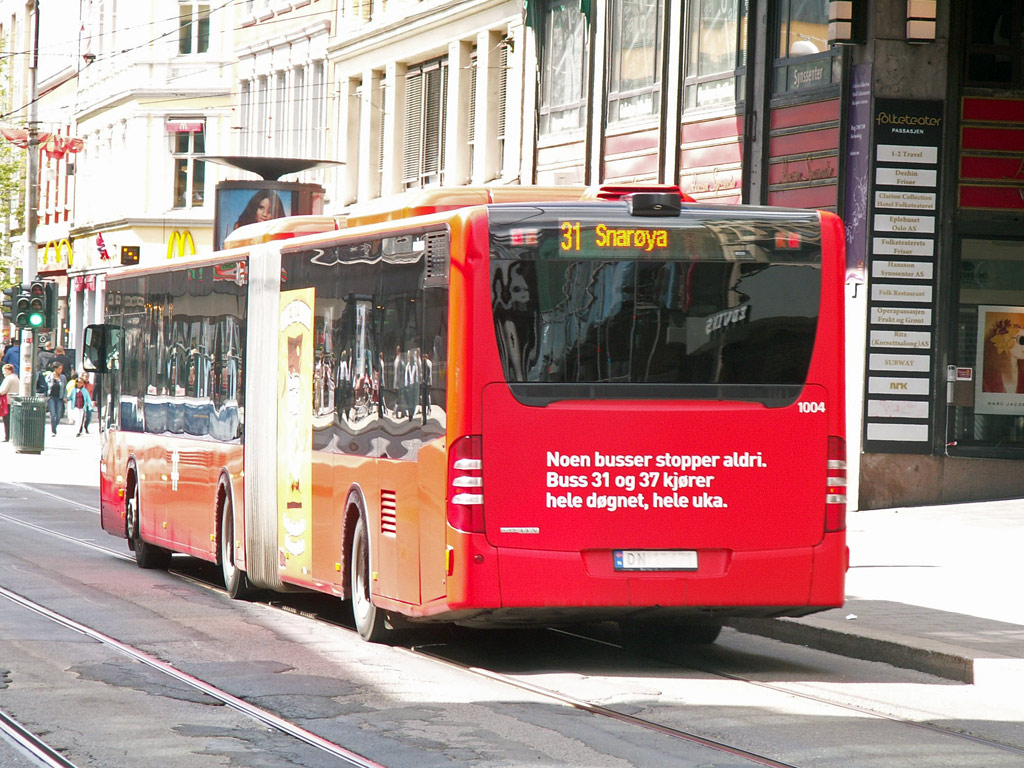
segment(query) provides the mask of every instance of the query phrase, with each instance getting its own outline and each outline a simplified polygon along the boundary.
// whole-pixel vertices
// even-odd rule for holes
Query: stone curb
[[[956,645],[932,642],[926,648],[918,638],[898,635],[859,626],[856,632],[844,631],[812,618],[794,619],[756,619],[738,618],[727,621],[727,625],[743,633],[756,635],[852,658],[886,663],[898,667],[915,670],[962,683],[974,684],[976,676],[975,671],[976,651]],[[1018,661],[1006,657],[1002,657],[1008,661]]]

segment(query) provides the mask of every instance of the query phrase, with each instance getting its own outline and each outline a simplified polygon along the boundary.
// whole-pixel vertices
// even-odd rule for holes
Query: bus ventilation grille
[[[397,508],[396,493],[392,490],[382,489],[380,495],[381,525],[381,533],[387,535],[395,536],[397,533]]]
[[[446,285],[449,277],[449,241],[447,232],[430,232],[425,235],[426,265],[426,286],[432,286]]]

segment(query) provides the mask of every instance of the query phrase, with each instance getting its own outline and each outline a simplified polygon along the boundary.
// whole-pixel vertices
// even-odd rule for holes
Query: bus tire
[[[235,539],[233,505],[230,494],[225,489],[224,500],[221,506],[220,537],[220,557],[223,579],[227,593],[232,599],[245,600],[250,599],[254,591],[248,579],[246,572],[237,566],[235,559]]]
[[[369,642],[378,643],[382,642],[388,637],[389,631],[386,625],[386,613],[373,605],[370,586],[369,547],[369,538],[364,515],[360,513],[354,528],[350,561],[351,602],[354,624],[361,638]]]
[[[171,561],[171,552],[161,547],[145,542],[141,537],[141,519],[140,484],[136,475],[134,480],[133,491],[126,503],[126,536],[128,540],[130,549],[134,551],[136,562],[139,568],[148,569],[167,569]]]

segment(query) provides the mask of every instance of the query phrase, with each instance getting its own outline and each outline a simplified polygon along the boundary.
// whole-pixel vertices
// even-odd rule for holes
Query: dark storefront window
[[[837,49],[831,48],[828,39],[828,0],[781,0],[776,24],[775,67],[773,89],[773,95],[797,93],[829,87],[838,84],[840,79],[839,57],[834,55]]]
[[[542,7],[542,49],[540,54],[539,131],[542,136],[583,130],[586,119],[586,105],[589,94],[587,75],[588,47],[588,30],[587,17],[580,9],[579,2],[563,2],[556,0]]]
[[[691,109],[742,101],[747,51],[747,28],[748,0],[699,0],[689,5],[685,83],[685,109]]]
[[[663,7],[660,0],[611,0],[610,61],[608,107],[608,122],[612,124],[655,117],[660,113],[660,93],[662,50],[662,23]]]
[[[1024,88],[1024,0],[991,0],[990,2],[970,4],[967,23],[968,40],[967,45],[966,80],[968,85]]]
[[[951,454],[1024,458],[1024,240],[965,238],[961,244],[961,269],[956,344],[957,381],[953,383],[953,421],[949,450]]]

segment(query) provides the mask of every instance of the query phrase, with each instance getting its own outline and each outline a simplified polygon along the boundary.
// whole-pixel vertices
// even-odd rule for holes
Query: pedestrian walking
[[[43,349],[38,352],[36,363],[38,371],[45,372],[51,369],[55,360],[55,353],[52,341],[47,341]]]
[[[74,372],[76,366],[72,356],[68,354],[63,346],[58,344],[54,349],[54,362],[58,362],[62,364],[66,373],[70,374]]]
[[[0,416],[2,416],[4,428],[4,442],[9,441],[10,435],[10,398],[17,395],[20,389],[20,380],[16,373],[13,364],[8,363],[2,365],[2,371],[3,377],[0,383]]]
[[[67,400],[70,412],[72,424],[78,426],[76,436],[80,436],[83,432],[88,433],[94,407],[91,397],[85,383],[84,375],[74,376],[69,388]]]
[[[5,364],[10,364],[13,366],[15,375],[20,375],[20,344],[13,342],[6,350],[4,353],[2,362]]]
[[[65,412],[65,403],[67,379],[63,372],[63,366],[59,363],[55,363],[52,370],[47,372],[45,376],[47,401],[50,418],[52,435],[56,436],[57,425],[61,422]]]

